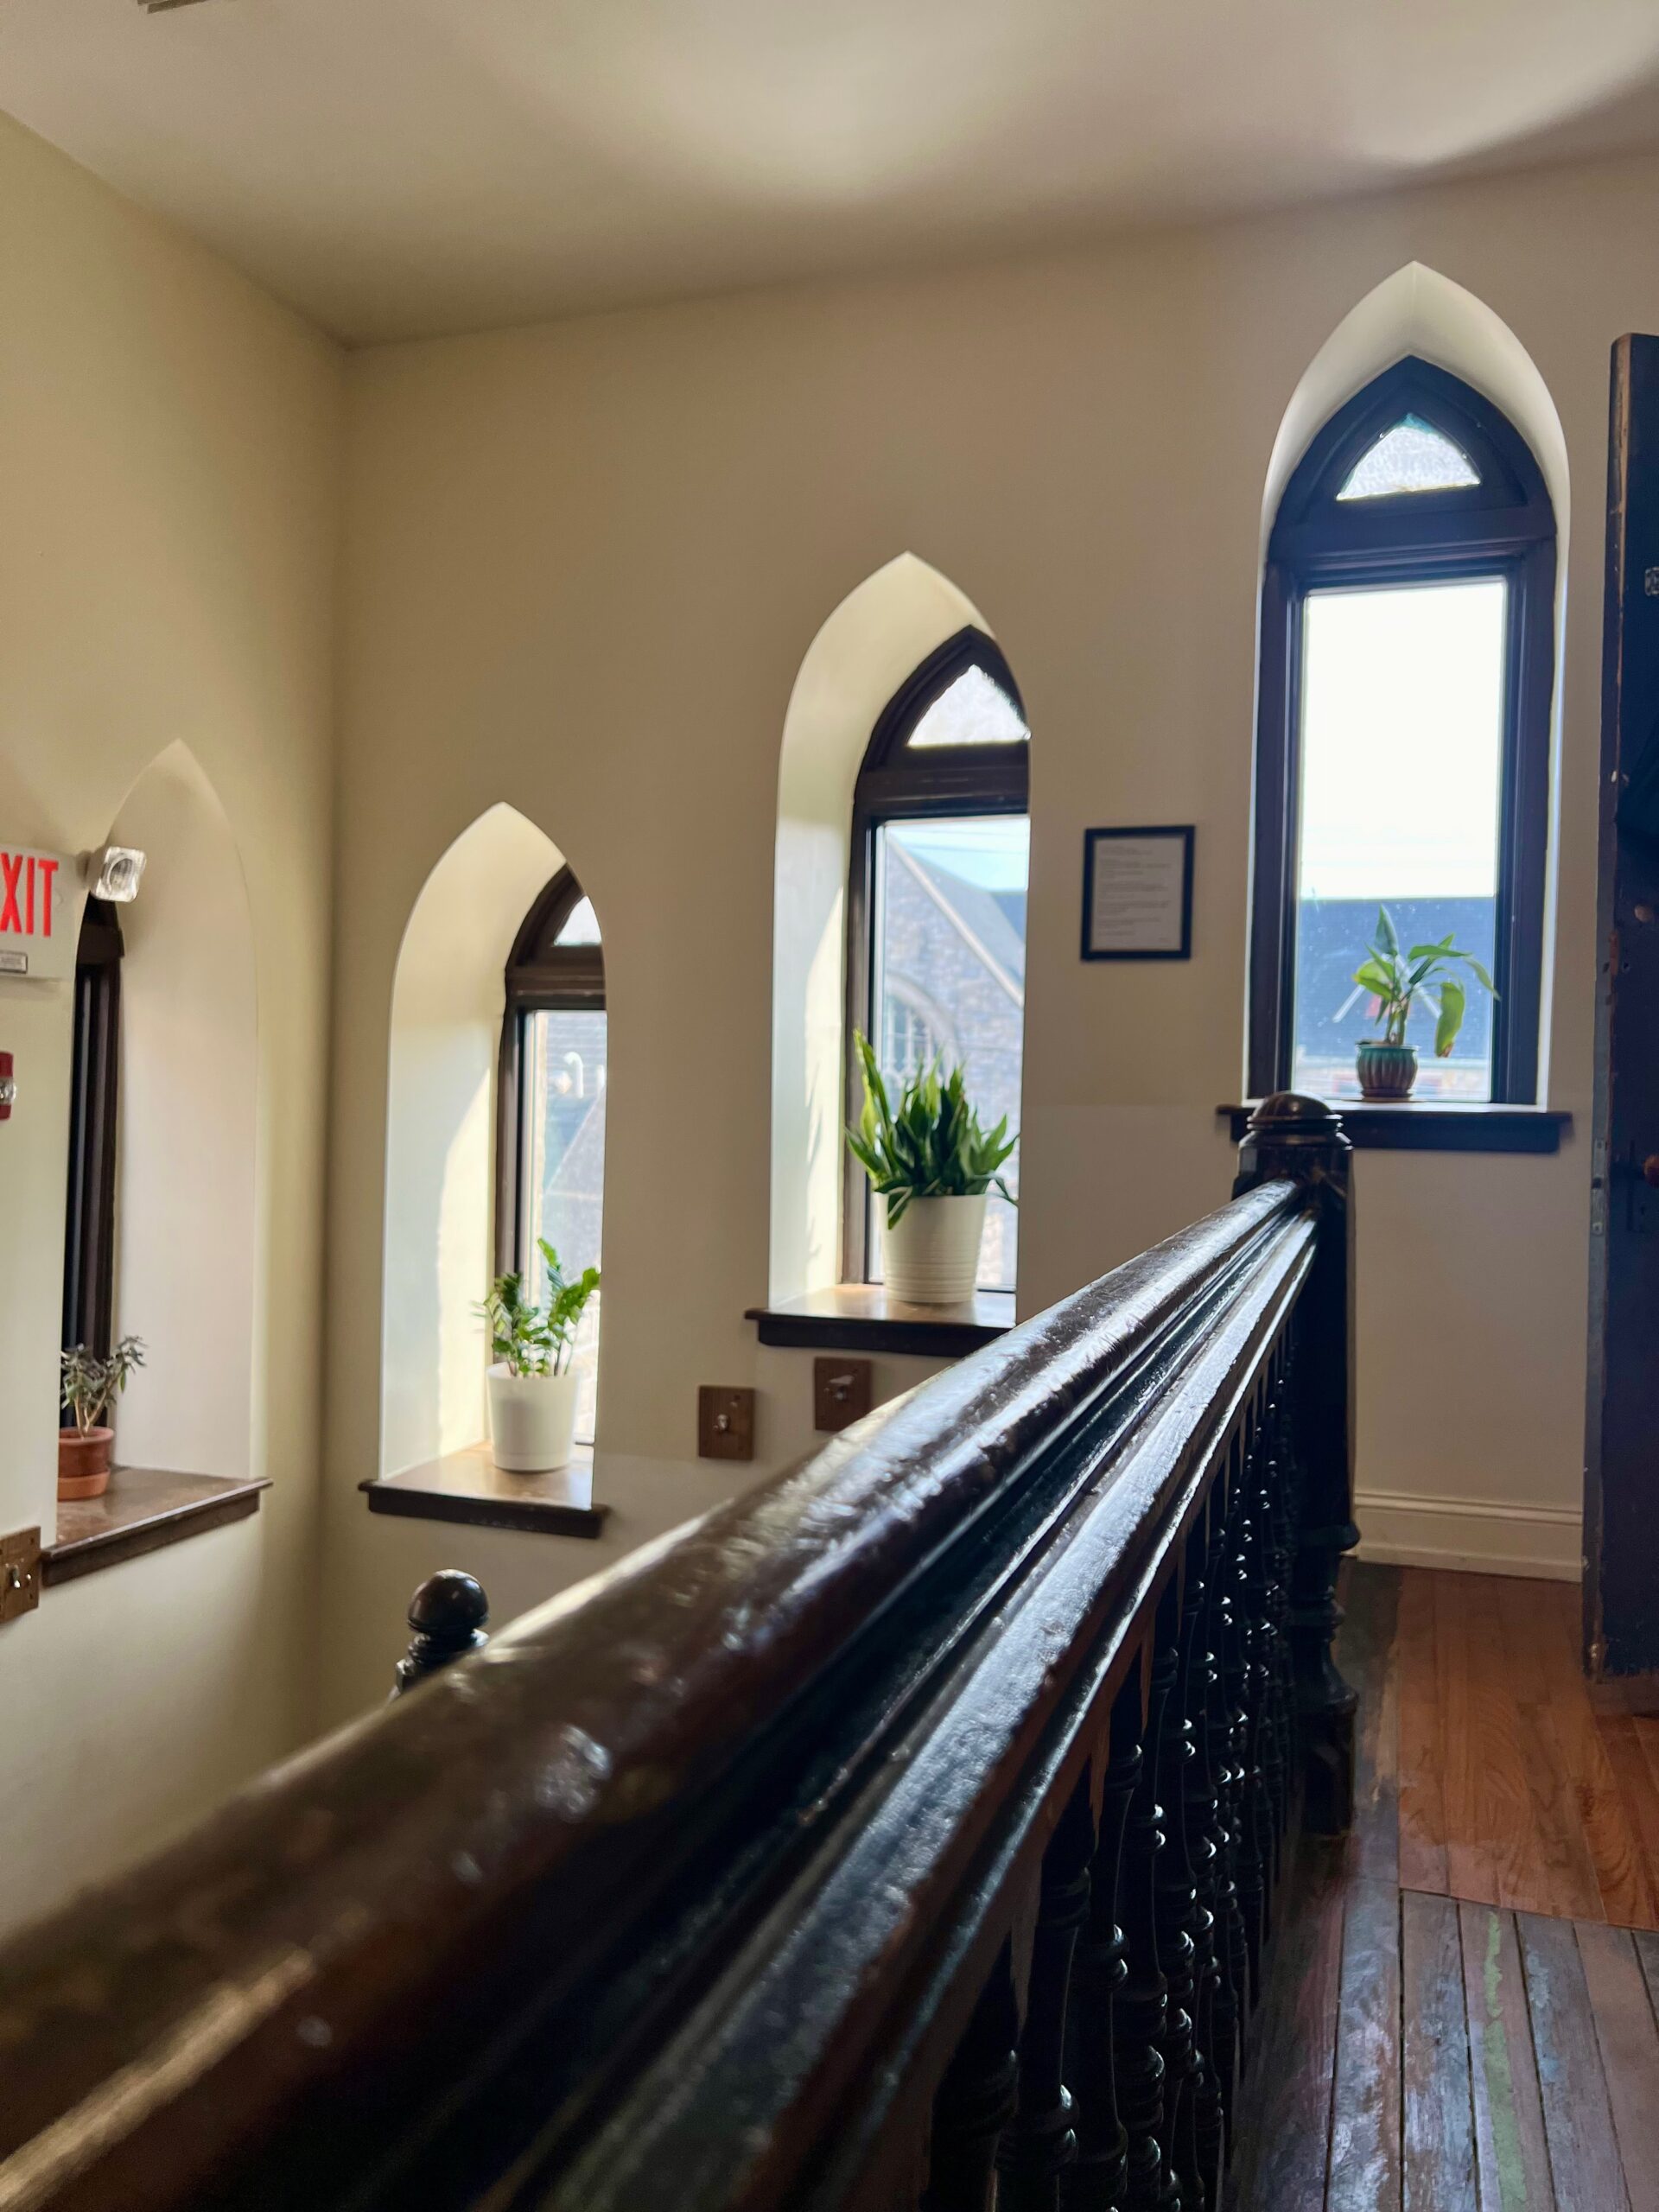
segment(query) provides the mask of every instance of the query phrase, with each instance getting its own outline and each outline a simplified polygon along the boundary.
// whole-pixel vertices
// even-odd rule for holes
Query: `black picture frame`
[[[1084,831],[1084,885],[1081,929],[1081,957],[1084,961],[1101,962],[1191,959],[1192,936],[1195,824],[1092,827]],[[1095,902],[1097,848],[1103,842],[1157,839],[1179,840],[1183,848],[1180,935],[1179,944],[1160,948],[1103,949],[1094,944],[1091,926]]]

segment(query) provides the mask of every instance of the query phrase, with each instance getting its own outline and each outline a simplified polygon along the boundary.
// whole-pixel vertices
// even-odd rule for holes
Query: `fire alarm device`
[[[0,1051],[0,1123],[10,1120],[16,1094],[14,1070],[14,1056],[10,1052]]]

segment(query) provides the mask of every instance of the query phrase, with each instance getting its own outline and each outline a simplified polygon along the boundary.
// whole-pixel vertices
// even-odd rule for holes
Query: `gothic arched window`
[[[931,1057],[965,1067],[970,1094],[988,1127],[1006,1113],[1012,1128],[1019,1127],[1024,1024],[1029,736],[1018,687],[1001,652],[985,633],[969,627],[929,655],[898,690],[878,718],[855,790],[849,942],[849,1115],[856,1115],[861,1084],[849,1046],[855,1030],[871,1037],[887,1077],[900,1081]],[[846,1184],[844,1274],[851,1281],[880,1279],[880,1225],[861,1172],[850,1163]],[[1013,1289],[1017,1257],[1016,1211],[993,1194],[981,1262],[981,1287]],[[1018,1153],[1007,1170],[1017,1191]]]
[[[1554,654],[1555,520],[1541,474],[1527,444],[1496,405],[1448,372],[1408,358],[1375,379],[1325,423],[1289,480],[1271,534],[1263,590],[1250,994],[1250,1091],[1290,1087],[1325,1096],[1355,1095],[1355,1044],[1370,1031],[1370,1001],[1352,980],[1384,906],[1406,946],[1452,938],[1491,969],[1497,996],[1471,989],[1464,1028],[1449,1058],[1434,1057],[1433,1001],[1420,998],[1408,1040],[1422,1046],[1416,1096],[1427,1100],[1532,1102],[1536,1098]]]
[[[522,1273],[538,1302],[545,1296],[545,1270],[538,1245],[543,1238],[556,1249],[567,1276],[601,1264],[607,1073],[607,1025],[602,945],[594,907],[567,867],[544,887],[519,931],[508,960],[498,1097],[496,1240],[498,1268]],[[601,1293],[590,1301],[583,1318],[574,1368],[581,1382],[576,1436],[591,1444],[594,1431]]]

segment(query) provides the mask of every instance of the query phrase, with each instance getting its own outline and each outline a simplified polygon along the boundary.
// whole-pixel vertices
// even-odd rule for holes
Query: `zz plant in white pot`
[[[497,1466],[512,1472],[552,1471],[568,1465],[573,1455],[578,1385],[573,1363],[581,1318],[588,1301],[600,1287],[600,1270],[592,1267],[568,1281],[556,1252],[544,1238],[537,1240],[549,1280],[545,1309],[529,1297],[522,1274],[510,1272],[497,1278],[479,1311],[489,1326],[493,1362],[488,1371],[493,1457]]]
[[[988,1192],[994,1187],[1012,1205],[1017,1202],[1000,1172],[1019,1140],[1008,1135],[1006,1116],[988,1133],[966,1096],[964,1072],[960,1066],[942,1076],[937,1059],[905,1081],[895,1110],[868,1039],[859,1033],[855,1040],[866,1092],[860,1121],[848,1130],[848,1143],[877,1195],[885,1198],[885,1281],[889,1293],[906,1303],[955,1305],[971,1298],[976,1288]]]

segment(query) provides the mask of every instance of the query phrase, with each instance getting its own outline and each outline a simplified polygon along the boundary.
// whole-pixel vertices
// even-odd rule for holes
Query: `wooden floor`
[[[1576,1593],[1565,1586],[1362,1567],[1351,1577],[1340,1659],[1361,1694],[1359,1811],[1354,1834],[1339,1845],[1307,1843],[1293,1914],[1279,1934],[1244,2105],[1254,2122],[1236,2162],[1233,2197],[1241,2212],[1659,2212],[1659,1724],[1596,1711],[1577,1667]]]

